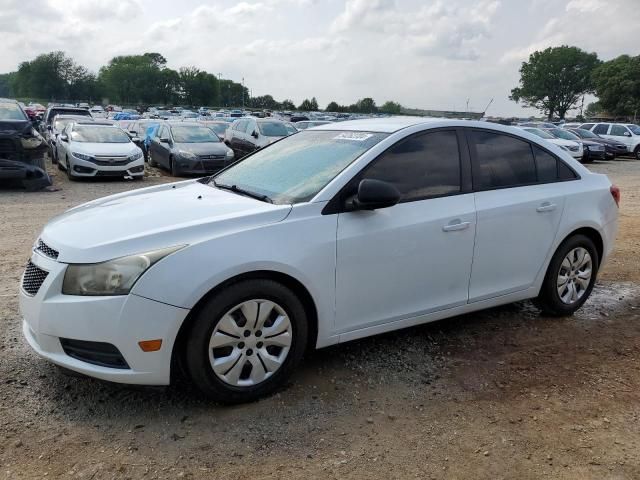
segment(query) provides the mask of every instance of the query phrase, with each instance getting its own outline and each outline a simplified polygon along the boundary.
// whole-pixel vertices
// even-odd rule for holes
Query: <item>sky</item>
[[[0,37],[4,46],[0,55],[0,73],[16,70],[20,62],[53,50],[63,50],[76,61],[95,72],[113,56],[157,51],[167,58],[169,67],[193,66],[239,82],[243,80],[253,95],[272,94],[278,101],[290,97],[296,104],[315,95],[322,108],[332,100],[345,105],[369,95],[379,104],[392,99],[407,107],[444,110],[467,110],[482,111],[493,97],[494,101],[486,115],[505,116],[526,116],[536,113],[509,100],[510,90],[518,84],[520,65],[533,51],[563,44],[574,45],[608,60],[621,54],[640,55],[636,32],[640,31],[640,0],[247,0],[239,1],[217,0],[0,0]]]

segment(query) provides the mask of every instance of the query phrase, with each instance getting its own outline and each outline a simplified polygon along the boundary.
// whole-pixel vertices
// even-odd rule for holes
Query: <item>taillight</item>
[[[611,194],[617,206],[619,207],[619,205],[621,197],[621,193],[619,187],[612,185],[610,189]]]

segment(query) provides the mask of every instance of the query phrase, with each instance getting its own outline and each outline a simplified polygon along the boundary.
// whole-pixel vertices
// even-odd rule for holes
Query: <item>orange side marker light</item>
[[[154,340],[147,340],[138,342],[139,345],[143,352],[152,352],[160,350],[162,345],[162,339],[156,339]]]

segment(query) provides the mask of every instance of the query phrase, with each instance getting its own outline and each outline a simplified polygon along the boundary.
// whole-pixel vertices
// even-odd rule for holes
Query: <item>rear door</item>
[[[473,302],[526,289],[532,285],[545,262],[554,241],[565,204],[565,197],[560,180],[578,178],[567,165],[548,151],[517,137],[500,132],[477,129],[467,129],[467,137],[472,161],[477,223],[472,272],[469,287],[469,301]]]

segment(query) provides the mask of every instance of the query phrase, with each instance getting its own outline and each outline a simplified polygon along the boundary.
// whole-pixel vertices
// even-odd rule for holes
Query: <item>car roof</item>
[[[436,128],[439,127],[467,126],[479,128],[487,128],[505,131],[509,131],[504,129],[495,128],[496,124],[491,124],[487,122],[426,117],[404,116],[395,116],[382,118],[368,118],[338,122],[333,122],[326,124],[313,127],[314,131],[328,130],[329,131],[364,131],[382,133],[392,133],[410,127],[419,125]]]
[[[82,116],[84,115],[63,114],[58,114],[53,118],[58,119],[81,119],[86,122],[90,120],[87,120],[93,117]]]

